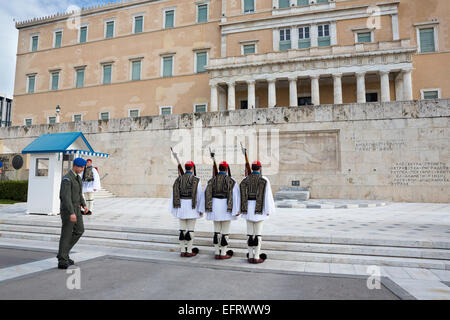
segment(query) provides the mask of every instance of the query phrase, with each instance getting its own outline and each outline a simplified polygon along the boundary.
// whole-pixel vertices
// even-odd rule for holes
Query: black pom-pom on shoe
[[[192,252],[196,254],[200,253],[199,252],[199,249],[195,247],[195,248],[192,249]]]
[[[233,250],[229,250],[225,253],[231,257],[232,256],[233,256],[234,253]]]
[[[267,255],[265,253],[261,253],[260,255],[260,259],[266,260],[267,259]]]

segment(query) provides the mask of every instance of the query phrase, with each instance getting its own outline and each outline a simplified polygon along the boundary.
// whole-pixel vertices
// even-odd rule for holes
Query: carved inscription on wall
[[[429,184],[448,184],[450,181],[450,172],[449,168],[445,163],[439,162],[396,162],[391,168],[392,185],[398,185],[407,186]]]
[[[355,151],[391,151],[400,150],[405,147],[407,146],[407,144],[405,140],[386,140],[382,141],[368,140],[359,140],[355,141]]]
[[[309,132],[280,132],[280,171],[296,171],[294,172],[305,171],[309,172],[318,171],[334,171],[339,170],[339,153],[338,155],[339,145],[338,139],[339,131],[311,131]]]

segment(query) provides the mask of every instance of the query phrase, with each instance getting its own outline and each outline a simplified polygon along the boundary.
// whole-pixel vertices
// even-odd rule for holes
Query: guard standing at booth
[[[60,210],[60,214],[62,222],[61,234],[60,238],[58,255],[57,256],[59,269],[67,269],[69,266],[74,264],[74,261],[69,258],[70,251],[80,238],[84,232],[84,227],[82,214],[82,210],[85,214],[88,210],[82,194],[82,181],[80,176],[86,164],[86,160],[80,158],[76,158],[73,163],[73,167],[63,178],[61,183],[60,196],[61,203]]]

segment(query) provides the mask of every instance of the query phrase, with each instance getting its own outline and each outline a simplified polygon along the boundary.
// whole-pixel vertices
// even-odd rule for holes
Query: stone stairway
[[[450,242],[439,242],[375,239],[335,238],[331,240],[325,237],[268,235],[263,238],[262,252],[266,253],[270,259],[278,260],[370,265],[422,268],[446,270],[450,270]],[[101,246],[176,252],[178,251],[178,231],[174,230],[128,227],[112,225],[90,224],[85,224],[86,230],[80,241],[81,244]],[[47,221],[26,221],[10,219],[0,219],[0,238],[19,239],[59,242],[60,223]],[[196,232],[194,245],[199,248],[201,254],[213,254],[212,232]],[[245,257],[246,253],[246,236],[241,234],[230,234],[230,249],[234,250],[236,256]]]
[[[115,195],[109,191],[105,189],[101,188],[103,189],[98,190],[100,191],[94,193],[94,195],[95,199],[104,198],[111,198],[115,197]]]

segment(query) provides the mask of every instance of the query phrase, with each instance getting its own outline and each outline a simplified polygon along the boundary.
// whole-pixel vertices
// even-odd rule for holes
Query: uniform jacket
[[[82,195],[82,182],[81,177],[70,170],[63,178],[61,183],[60,196],[61,203],[60,208],[61,215],[69,215],[75,213],[81,213],[80,206],[84,207],[86,204],[84,199]]]

